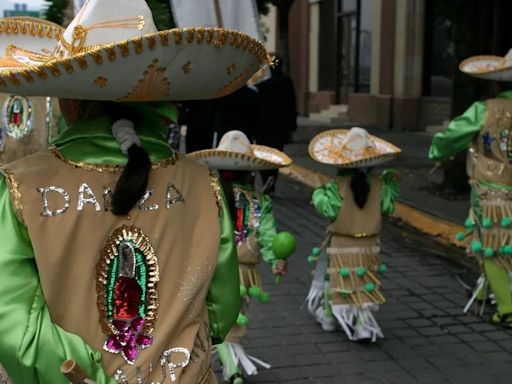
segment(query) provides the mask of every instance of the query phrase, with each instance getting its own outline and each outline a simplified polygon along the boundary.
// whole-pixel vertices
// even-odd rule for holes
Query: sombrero
[[[512,81],[512,48],[505,57],[486,55],[480,55],[471,57],[461,62],[458,68],[464,73],[479,78],[488,80],[505,81]]]
[[[224,96],[238,89],[264,64],[269,63],[268,55],[260,42],[238,31],[214,28],[192,28],[157,31],[149,8],[144,0],[86,0],[81,10],[66,29],[45,20],[26,17],[0,18],[0,92],[31,96],[51,96],[77,99],[123,101],[142,101],[208,99]]]
[[[326,131],[319,134],[313,138],[309,145],[309,155],[316,161],[325,164],[346,168],[353,168],[373,166],[392,159],[402,152],[400,149],[394,145],[384,140],[369,134],[364,128],[354,127],[351,129],[338,129]]]
[[[284,153],[276,149],[261,145],[251,144],[248,138],[243,132],[234,130],[226,133],[222,138],[217,148],[213,149],[202,150],[190,153],[187,157],[207,165],[211,168],[225,170],[265,170],[274,169],[289,166],[293,161]]]

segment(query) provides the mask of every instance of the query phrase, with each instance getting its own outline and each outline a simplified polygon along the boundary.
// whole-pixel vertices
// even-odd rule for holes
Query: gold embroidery
[[[186,74],[188,74],[192,69],[191,62],[189,61],[185,64],[184,64],[182,68],[183,68],[183,72]]]
[[[230,64],[226,69],[227,73],[229,74],[233,73],[236,69],[236,64],[234,63]]]
[[[218,179],[214,172],[210,169],[210,184],[213,190],[213,192],[216,202],[218,209],[218,213],[220,217],[222,206],[221,187]]]
[[[224,86],[218,91],[216,97],[222,97],[227,95],[233,92],[241,87],[250,77],[252,73],[249,69],[246,69],[245,71],[231,80]]]
[[[7,185],[11,199],[13,208],[16,215],[20,222],[24,224],[23,213],[23,207],[21,199],[21,193],[19,189],[19,185],[15,179],[13,174],[10,169],[6,168],[0,168],[0,172],[4,174],[6,179]]]
[[[159,62],[158,59],[154,59],[152,64],[149,65],[147,70],[143,74],[143,78],[140,79],[129,94],[118,100],[121,101],[148,101],[164,99],[170,92],[170,83],[166,76],[166,68],[158,66]]]
[[[50,152],[54,155],[60,160],[64,162],[77,168],[83,169],[89,171],[93,171],[101,173],[116,173],[121,171],[124,169],[124,165],[119,165],[97,164],[88,163],[66,159],[60,152],[57,148],[53,147],[54,148],[50,148]],[[152,169],[154,170],[162,168],[166,168],[170,166],[175,164],[179,159],[178,153],[174,152],[173,157],[152,163]]]
[[[105,88],[107,86],[108,80],[107,78],[100,76],[99,76],[94,80],[94,84],[100,88]]]

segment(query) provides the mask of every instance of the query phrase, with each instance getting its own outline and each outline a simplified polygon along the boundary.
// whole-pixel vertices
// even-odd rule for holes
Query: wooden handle
[[[83,370],[75,361],[70,359],[65,361],[61,364],[60,370],[63,375],[73,384],[95,384],[94,380],[89,379]]]

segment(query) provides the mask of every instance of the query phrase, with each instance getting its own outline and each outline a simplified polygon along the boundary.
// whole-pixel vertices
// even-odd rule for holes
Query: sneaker
[[[336,329],[336,321],[334,317],[332,316],[327,316],[325,315],[325,311],[323,307],[319,307],[321,308],[318,308],[315,314],[316,319],[321,325],[322,330],[326,331],[327,332],[334,332]]]

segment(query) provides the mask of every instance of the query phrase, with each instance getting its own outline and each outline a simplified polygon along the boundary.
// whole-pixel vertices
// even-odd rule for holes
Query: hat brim
[[[54,59],[42,63],[20,64],[19,68],[13,67],[0,68],[0,92],[31,96],[50,96],[76,99],[143,102],[147,101],[209,99],[225,96],[241,87],[264,64],[268,62],[268,56],[263,45],[251,37],[237,31],[215,28],[188,28],[167,30],[107,45],[96,46],[88,51],[62,59]],[[17,44],[22,49],[35,48],[40,52],[40,37],[29,32],[48,29],[48,24],[44,20],[21,18],[3,19],[0,40],[15,37],[12,42],[25,42],[25,46]],[[53,46],[63,32],[62,28],[54,33]],[[45,41],[45,46],[52,45]]]
[[[292,161],[287,155],[280,151],[270,147],[259,145],[251,145],[254,154],[247,154],[231,151],[215,149],[210,149],[193,152],[187,155],[187,157],[209,166],[211,168],[225,170],[245,170],[249,171],[277,169],[291,165]]]
[[[508,64],[507,65],[504,57],[488,55],[477,55],[469,58],[461,62],[459,66],[459,70],[464,73],[471,76],[487,80],[504,81],[512,81],[512,66]]]
[[[312,139],[308,148],[310,156],[316,161],[323,164],[332,165],[342,168],[354,168],[375,166],[393,159],[401,153],[401,149],[390,143],[376,136],[369,135],[370,140],[375,144],[374,148],[360,152],[354,152],[343,148],[342,143],[349,131],[348,129],[335,129],[333,130],[325,131],[319,134]]]

